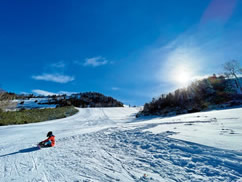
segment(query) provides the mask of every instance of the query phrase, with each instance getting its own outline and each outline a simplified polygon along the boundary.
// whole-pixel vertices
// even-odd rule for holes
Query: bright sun
[[[193,80],[197,78],[198,71],[200,70],[200,66],[199,65],[203,60],[203,55],[200,54],[200,50],[199,50],[195,48],[189,48],[181,46],[179,46],[174,50],[170,51],[168,54],[161,70],[164,74],[162,76],[167,78],[167,81],[171,82],[174,87],[179,88],[183,88],[188,86]]]
[[[182,71],[180,72],[179,72],[176,78],[177,82],[181,83],[182,84],[186,84],[188,81],[189,83],[190,77],[189,73],[185,72],[186,71]]]
[[[175,68],[173,76],[173,80],[180,86],[187,86],[190,82],[192,78],[191,79],[192,75],[192,71],[189,68],[182,65],[183,66],[179,66]]]

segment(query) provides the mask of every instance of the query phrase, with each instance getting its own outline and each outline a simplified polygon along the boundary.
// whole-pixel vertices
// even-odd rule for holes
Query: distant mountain
[[[212,76],[205,79],[193,82],[191,85],[184,89],[177,89],[175,92],[161,95],[160,97],[156,99],[154,98],[150,103],[146,103],[143,110],[137,114],[137,117],[144,115],[154,115],[167,116],[188,113],[196,112],[213,109],[219,108],[223,108],[235,106],[242,105],[242,97],[241,90],[238,88],[234,79],[227,79],[222,76],[217,77],[216,74]]]
[[[23,94],[17,95],[19,94],[4,92],[4,90],[0,96],[0,100],[12,100],[17,99],[18,101],[18,108],[24,109],[37,108],[46,108],[45,104],[46,105],[50,105],[48,106],[52,107],[75,106],[84,108],[89,107],[124,107],[123,103],[109,96],[106,96],[100,93],[94,92],[89,92],[74,94],[67,96],[66,94],[60,95],[42,96],[38,96],[31,94]]]
[[[95,92],[86,92],[84,93],[73,94],[69,96],[65,94],[61,95],[41,96],[36,96],[32,94],[30,95],[19,95],[18,94],[17,99],[21,99],[20,101],[19,107],[24,108],[25,108],[25,105],[29,107],[34,105],[36,109],[37,108],[40,108],[35,105],[42,105],[39,107],[43,107],[45,105],[50,105],[58,107],[69,106],[73,106],[85,108],[88,107],[124,107],[122,102],[119,101],[111,97],[103,95],[103,94]],[[27,105],[24,103],[28,103]]]

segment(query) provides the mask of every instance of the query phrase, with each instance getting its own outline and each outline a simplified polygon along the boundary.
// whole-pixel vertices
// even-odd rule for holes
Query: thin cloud
[[[28,95],[30,93],[24,92],[20,92],[20,94]]]
[[[82,66],[84,64],[82,62],[78,60],[74,60],[73,62],[74,64]]]
[[[199,80],[201,80],[209,77],[213,75],[212,74],[208,75],[210,74],[204,74],[206,75],[201,75],[192,77],[192,81]],[[219,76],[219,75],[220,74],[216,75]]]
[[[33,90],[32,91],[32,92],[38,95],[42,95],[46,96],[51,95],[61,95],[65,94],[68,95],[76,94],[77,92],[62,91],[60,91],[56,93],[43,90],[39,89],[35,89]]]
[[[75,92],[63,91],[59,91],[58,94],[63,95],[64,94],[68,95],[77,94],[79,92]]]
[[[97,57],[90,58],[86,58],[84,64],[82,65],[87,66],[91,66],[96,67],[104,65],[105,65],[109,62],[106,60],[107,59],[100,56]]]
[[[59,68],[65,68],[66,64],[62,61],[59,61],[59,62],[51,64],[52,67]]]
[[[56,93],[51,92],[43,90],[37,89],[33,90],[32,91],[32,92],[38,95],[42,95],[46,96],[51,95],[56,95]]]
[[[48,74],[44,73],[44,74],[36,76],[32,76],[33,79],[37,80],[41,80],[54,82],[59,83],[67,83],[72,81],[76,79],[72,76],[57,74]]]
[[[116,87],[115,87],[110,88],[114,91],[120,90],[120,88]]]

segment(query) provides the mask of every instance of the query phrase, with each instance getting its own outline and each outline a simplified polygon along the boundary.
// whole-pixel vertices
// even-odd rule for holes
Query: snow
[[[157,126],[148,129],[143,131],[149,131],[156,134],[162,132],[169,131],[177,133],[171,137],[174,138],[189,141],[206,145],[213,147],[227,149],[238,150],[242,151],[242,141],[241,143],[242,135],[242,109],[241,108],[237,109],[232,109],[217,111],[204,112],[189,114],[168,118],[160,119],[155,119],[151,121],[157,124]],[[164,128],[164,124],[166,125]]]
[[[17,102],[18,104],[17,103],[17,108],[23,108],[27,109],[38,108],[54,108],[57,106],[54,104],[44,104],[42,103],[46,103],[48,102],[48,98],[29,98],[31,99],[19,100],[15,100],[12,102]],[[23,102],[23,104],[20,103]]]
[[[70,117],[62,119],[38,123],[22,125],[0,126],[0,181],[40,181],[44,182],[51,181],[76,181],[95,182],[100,181],[107,182],[112,181],[131,182],[143,181],[147,182],[200,181],[242,181],[242,147],[241,143],[242,129],[242,108],[234,109],[196,113],[164,118],[152,117],[134,118],[140,108],[91,108],[79,109],[78,113]],[[46,134],[51,129],[56,137],[56,146],[52,148],[44,148],[40,150],[36,147],[36,143],[44,139]]]

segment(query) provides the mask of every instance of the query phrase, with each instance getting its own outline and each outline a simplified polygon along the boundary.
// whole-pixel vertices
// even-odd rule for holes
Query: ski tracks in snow
[[[147,132],[142,132],[143,128],[139,128],[131,130],[120,130],[116,128],[110,128],[101,131],[64,138],[58,140],[58,146],[49,155],[52,160],[47,159],[47,163],[42,163],[48,174],[52,171],[56,171],[54,175],[49,178],[55,181],[80,181],[84,180],[92,182],[95,181],[103,181],[107,182],[118,181],[122,181],[127,182],[132,181],[136,182],[141,181],[157,182],[164,181],[168,182],[191,181],[197,182],[208,181],[238,181],[242,179],[242,153],[214,148],[180,140],[169,138],[173,133],[169,132],[158,134],[154,134]],[[146,174],[146,178],[141,177]]]
[[[133,129],[135,130],[118,131],[114,131],[109,134],[105,134],[105,132],[99,132],[99,138],[103,138],[99,142],[106,146],[106,151],[113,156],[121,161],[123,167],[129,170],[134,181],[139,181],[139,176],[143,173],[149,176],[153,176],[153,180],[164,181],[239,181],[242,177],[242,154],[237,152],[226,150],[222,150],[193,143],[169,138],[168,136],[174,134],[170,132],[166,132],[161,134],[152,134],[147,132],[143,133],[141,129]]]
[[[9,181],[46,182],[112,182],[116,181],[123,182],[202,182],[206,181],[217,182],[235,182],[242,181],[242,154],[241,152],[210,147],[203,145],[176,139],[169,137],[176,133],[169,131],[157,134],[153,134],[145,130],[156,126],[156,124],[145,123],[139,124],[133,126],[128,124],[135,120],[133,114],[136,112],[118,108],[116,109],[80,109],[80,113],[72,117],[61,120],[59,122],[55,121],[26,126],[22,128],[25,142],[21,144],[17,141],[14,146],[1,143],[0,150],[0,181],[7,182]],[[46,130],[46,126],[49,128],[54,128],[63,135],[57,137],[56,147],[50,148],[46,148],[39,150],[34,147],[29,147],[29,143],[34,141],[30,138],[25,136],[25,129],[30,129]],[[21,126],[15,128],[20,132]]]

